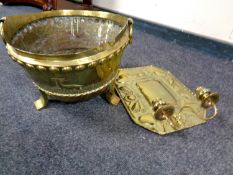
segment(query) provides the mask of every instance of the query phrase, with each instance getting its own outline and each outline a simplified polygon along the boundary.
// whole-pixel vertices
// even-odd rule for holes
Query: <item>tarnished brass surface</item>
[[[122,54],[125,48],[132,40],[133,21],[123,16],[107,12],[79,10],[59,10],[57,11],[51,11],[32,14],[11,16],[5,17],[0,20],[0,33],[6,45],[6,48],[11,58],[23,67],[26,72],[28,72],[36,87],[43,93],[42,97],[48,96],[49,97],[64,101],[73,101],[87,99],[104,92],[108,92],[107,95],[111,103],[117,103],[116,97],[110,86],[115,79],[121,59]],[[120,30],[113,40],[104,40],[100,43],[96,45],[90,41],[88,41],[90,47],[84,48],[79,48],[64,52],[57,50],[60,52],[55,52],[51,51],[54,44],[56,44],[56,35],[54,35],[50,28],[45,28],[47,27],[33,31],[34,22],[37,26],[41,20],[54,18],[59,17],[82,17],[86,20],[96,18],[91,22],[108,21],[119,26]],[[47,44],[40,50],[34,52],[35,48],[31,47],[30,43],[34,42],[35,37],[39,38],[45,36],[53,36],[55,41],[51,40],[46,40]],[[25,38],[15,42],[15,37],[17,34],[21,37],[18,33],[24,30],[26,26],[31,34],[32,35],[25,35]],[[35,104],[37,109],[44,107],[47,104],[45,98],[40,98]],[[85,33],[85,31],[91,31],[90,28],[83,29],[83,34],[88,35],[101,35],[101,30],[97,31],[93,30],[94,33]],[[71,33],[77,37],[81,37],[78,32],[78,26],[82,25],[82,20],[80,23],[75,23],[77,26],[77,32],[71,29]],[[62,47],[68,47],[73,44],[70,42],[67,46],[66,42]],[[62,34],[58,36],[67,42],[67,38],[62,38]],[[25,47],[20,43],[27,44]],[[42,31],[43,35],[37,32]],[[109,96],[112,94],[113,98]]]
[[[209,90],[199,86],[194,93],[192,92],[169,72],[154,66],[146,66],[148,67],[143,67],[124,69],[120,69],[119,74],[116,80],[116,89],[126,109],[135,123],[149,130],[162,135],[180,130],[204,123],[217,115],[216,103],[218,102],[219,96],[217,93],[213,93]],[[207,110],[214,107],[214,114],[208,118],[207,114]]]

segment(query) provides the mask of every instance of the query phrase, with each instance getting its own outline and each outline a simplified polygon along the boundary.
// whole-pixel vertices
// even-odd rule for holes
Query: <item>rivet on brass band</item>
[[[85,69],[85,65],[79,65],[75,67],[76,68],[74,69],[79,71]]]
[[[111,60],[112,57],[114,57],[114,53],[112,54],[108,57],[107,56],[107,60]]]
[[[46,69],[46,67],[42,66],[37,66],[37,69],[41,71],[45,71]]]
[[[49,70],[54,73],[59,72],[59,68],[57,67],[50,67]]]
[[[70,67],[66,66],[68,67],[63,67],[62,70],[64,72],[71,72],[72,71],[72,67]]]
[[[92,62],[88,64],[88,67],[94,67],[98,64],[96,62]]]
[[[102,65],[105,61],[104,57],[103,59],[100,60],[99,63],[100,64]]]
[[[34,66],[30,64],[26,64],[27,67],[33,69],[34,67]]]

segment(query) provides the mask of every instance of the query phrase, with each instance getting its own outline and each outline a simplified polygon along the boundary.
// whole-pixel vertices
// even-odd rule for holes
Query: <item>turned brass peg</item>
[[[168,104],[165,102],[161,100],[155,100],[152,102],[155,113],[154,114],[154,118],[158,120],[164,120],[171,117],[173,114],[175,109],[174,108],[172,105]]]
[[[219,100],[219,94],[216,92],[212,92],[208,89],[200,86],[201,87],[196,88],[195,92],[197,97],[197,99],[201,100],[202,104],[202,107],[207,108],[214,106]]]
[[[207,117],[205,117],[205,120],[208,120],[213,118],[218,114],[218,110],[216,106],[216,105],[219,100],[219,94],[217,92],[213,92],[206,88],[199,86],[201,87],[196,88],[195,92],[196,94],[197,99],[201,100],[201,103],[202,107],[207,109],[208,108],[212,107],[214,109],[214,113],[211,115]]]

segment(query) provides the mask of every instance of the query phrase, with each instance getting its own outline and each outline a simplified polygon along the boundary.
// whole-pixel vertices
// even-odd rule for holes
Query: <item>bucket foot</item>
[[[48,98],[47,94],[43,93],[45,92],[40,91],[41,95],[39,99],[34,102],[34,104],[37,110],[40,110],[47,106],[48,102]]]
[[[112,84],[110,84],[108,91],[106,93],[106,98],[109,103],[113,105],[117,105],[120,101],[120,99],[118,95],[116,94],[115,90],[115,86],[112,82]]]

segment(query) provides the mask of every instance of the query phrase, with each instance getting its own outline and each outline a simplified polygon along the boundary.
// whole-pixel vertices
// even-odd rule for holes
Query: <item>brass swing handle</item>
[[[6,19],[6,17],[2,17],[0,20],[0,35],[4,43],[5,43],[4,35],[3,32],[4,34],[3,30],[3,26]]]
[[[217,92],[213,92],[208,89],[201,86],[196,88],[195,92],[197,99],[201,101],[201,106],[206,109],[214,108],[214,113],[210,116],[204,118],[207,120],[209,120],[213,118],[218,114],[218,110],[216,104],[218,103],[219,99],[219,94]]]
[[[129,34],[129,44],[132,44],[133,36],[133,19],[132,18],[128,18]]]

